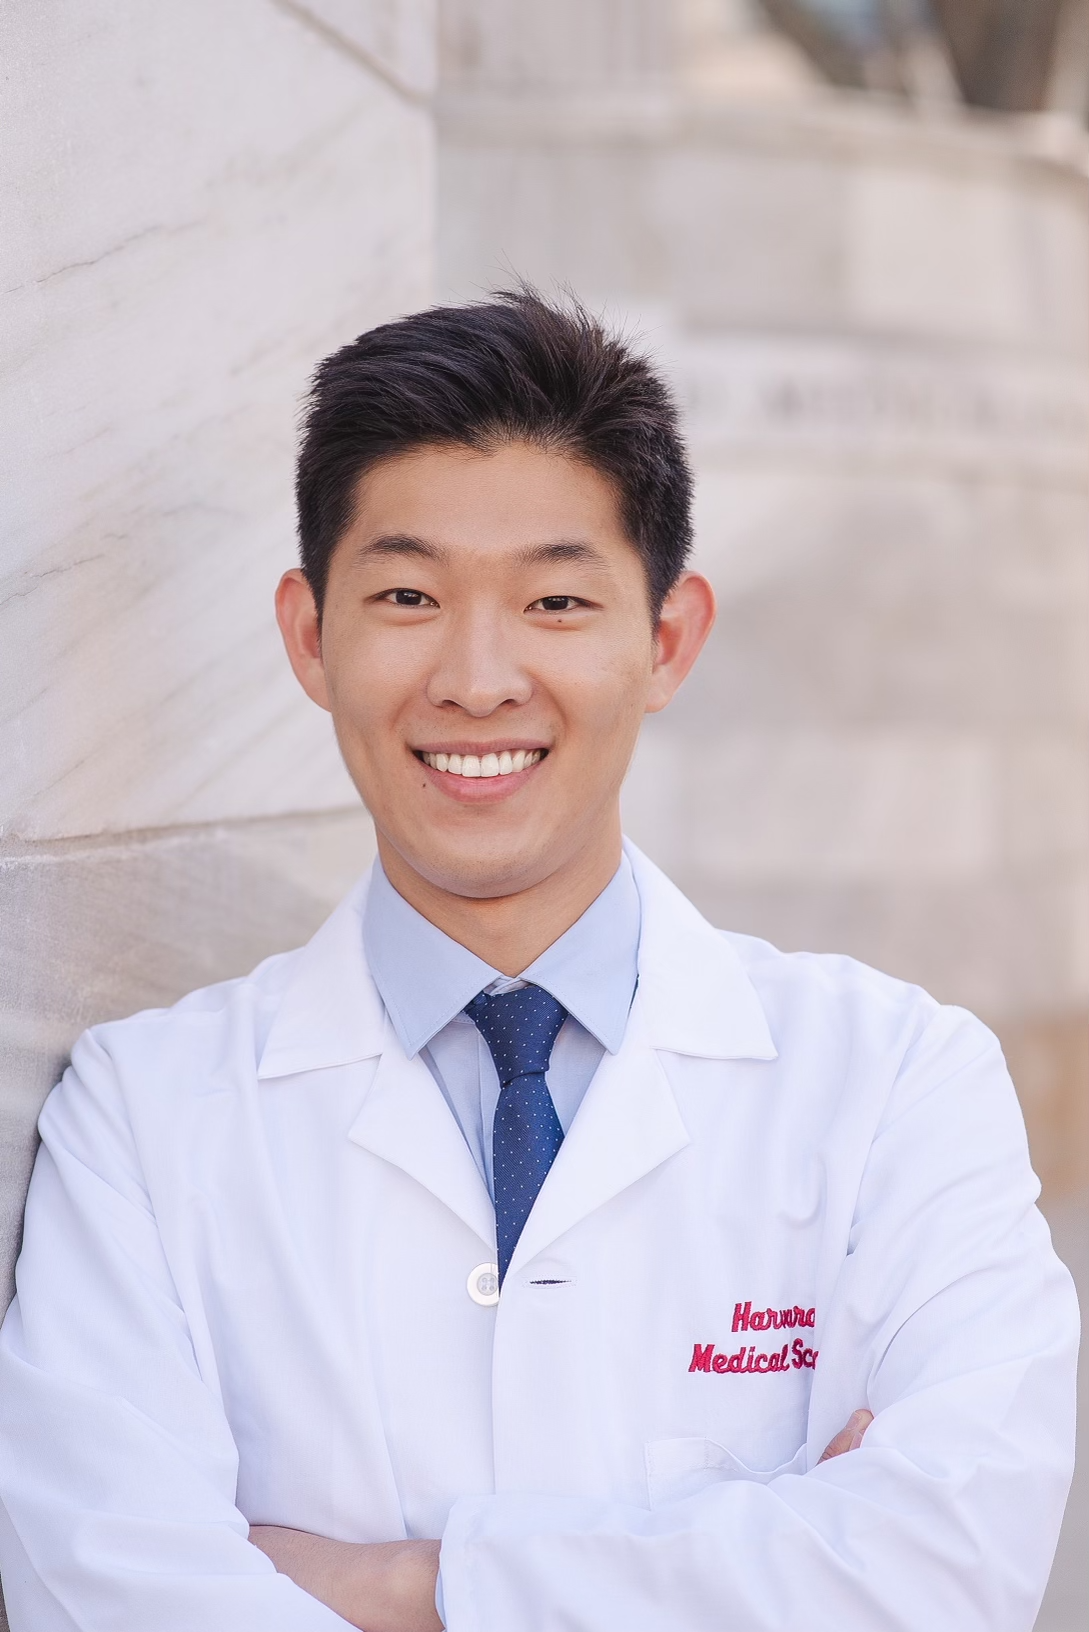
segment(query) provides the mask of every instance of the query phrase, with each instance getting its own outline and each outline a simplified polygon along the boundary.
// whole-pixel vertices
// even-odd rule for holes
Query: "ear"
[[[646,704],[646,713],[658,712],[669,703],[694,664],[712,628],[716,614],[715,596],[710,582],[700,574],[690,571],[683,574],[664,601],[657,631],[657,648]]]
[[[284,573],[277,588],[275,602],[277,619],[289,660],[296,677],[310,699],[326,710],[330,708],[321,648],[320,624],[316,605],[310,584],[300,569],[292,569]]]

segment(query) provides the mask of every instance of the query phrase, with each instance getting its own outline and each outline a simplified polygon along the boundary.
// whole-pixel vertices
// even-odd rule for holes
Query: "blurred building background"
[[[1089,1179],[1086,662],[1089,597],[1089,0],[306,0],[202,0],[152,13],[128,0],[8,8],[0,19],[5,74],[0,394],[5,502],[0,554],[0,1221],[5,1264],[13,1259],[38,1107],[81,1027],[233,973],[309,933],[373,849],[324,719],[298,694],[277,646],[270,594],[294,547],[290,489],[294,414],[316,357],[384,317],[528,276],[548,291],[565,285],[646,339],[682,394],[698,474],[698,555],[722,607],[710,651],[672,710],[649,721],[628,789],[628,830],[716,920],[792,947],[845,950],[979,1011],[1000,1034],[1021,1095],[1058,1245],[1084,1280]],[[1039,1632],[1081,1632],[1087,1617],[1083,1475]]]

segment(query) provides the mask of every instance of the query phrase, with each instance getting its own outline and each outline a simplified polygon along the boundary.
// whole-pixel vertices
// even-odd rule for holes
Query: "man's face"
[[[645,711],[663,706],[679,681],[662,659],[662,641],[651,620],[645,571],[621,526],[614,490],[603,475],[567,457],[515,443],[485,454],[462,448],[425,448],[381,462],[360,483],[356,515],[331,559],[320,639],[301,655],[284,625],[296,672],[312,697],[330,709],[346,765],[376,824],[380,845],[433,886],[461,897],[492,898],[531,889],[605,845],[619,852],[619,792]],[[295,573],[294,603],[310,592]]]

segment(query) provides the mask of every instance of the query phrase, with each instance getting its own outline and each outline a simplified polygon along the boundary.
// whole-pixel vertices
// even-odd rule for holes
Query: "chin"
[[[563,862],[552,854],[548,846],[521,846],[481,853],[480,849],[460,853],[456,848],[437,845],[425,857],[402,851],[411,866],[433,886],[451,895],[480,900],[503,898],[530,889],[551,874]]]

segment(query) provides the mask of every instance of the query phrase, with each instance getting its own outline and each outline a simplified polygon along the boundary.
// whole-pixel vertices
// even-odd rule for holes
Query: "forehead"
[[[561,541],[593,543],[611,556],[619,550],[625,559],[636,555],[622,526],[616,492],[609,479],[589,465],[566,454],[539,449],[523,443],[511,443],[486,452],[464,447],[425,447],[381,461],[365,473],[358,485],[353,521],[347,535],[357,547],[377,537],[403,535],[424,538],[450,552],[517,552],[531,545]]]

